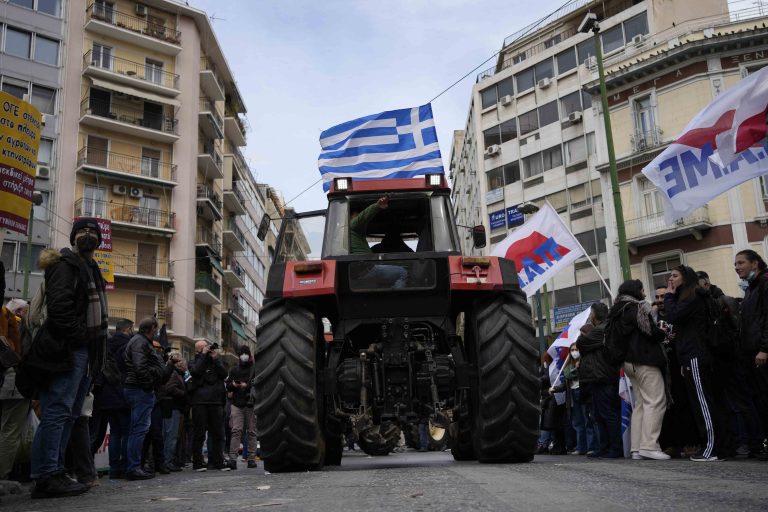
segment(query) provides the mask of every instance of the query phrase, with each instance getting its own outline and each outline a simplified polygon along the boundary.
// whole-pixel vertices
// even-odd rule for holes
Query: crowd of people
[[[249,468],[257,467],[257,447],[252,394],[253,358],[248,346],[237,348],[238,362],[227,370],[217,345],[202,341],[196,342],[194,358],[187,362],[180,352],[163,346],[156,317],[117,320],[113,335],[109,335],[105,284],[93,255],[102,238],[96,219],[80,218],[73,223],[69,249],[43,251],[39,261],[45,279],[31,303],[14,298],[1,308],[0,321],[0,480],[34,481],[32,499],[80,495],[99,483],[94,455],[103,447],[108,436],[109,479],[145,480],[183,470],[189,464],[192,471],[236,470],[241,452]]]
[[[726,296],[711,280],[707,273],[681,264],[671,271],[665,286],[655,288],[653,299],[648,302],[642,281],[628,280],[621,284],[612,307],[597,302],[591,306],[589,319],[563,360],[563,368],[552,383],[546,367],[554,361],[545,354],[542,367],[542,432],[539,442],[539,453],[586,455],[590,457],[621,458],[663,460],[685,456],[694,461],[712,462],[738,457],[749,457],[768,462],[766,442],[768,423],[768,266],[754,250],[743,250],[736,255],[734,267],[744,290],[744,299]],[[628,380],[624,396],[631,405],[630,435],[628,441],[623,440],[621,382]],[[556,393],[565,393],[564,400],[555,400]]]

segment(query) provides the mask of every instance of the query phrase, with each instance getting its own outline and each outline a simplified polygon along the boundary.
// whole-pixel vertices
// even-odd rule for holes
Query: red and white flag
[[[745,181],[768,172],[768,143],[766,139],[766,117],[768,113],[768,65],[720,94],[689,123],[679,137],[643,169],[643,173],[662,193],[665,204],[665,220],[669,225],[684,217],[713,198]]]
[[[558,337],[547,350],[550,356],[554,359],[558,348],[569,347],[579,338],[581,328],[586,324],[589,319],[591,312],[591,305],[583,311],[571,319],[569,323]]]
[[[530,297],[561,270],[585,254],[581,245],[549,203],[545,203],[539,211],[497,245],[491,250],[491,255],[507,258],[514,261],[521,289]]]

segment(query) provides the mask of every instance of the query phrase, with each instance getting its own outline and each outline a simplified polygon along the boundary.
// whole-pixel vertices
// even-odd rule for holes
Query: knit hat
[[[17,298],[9,300],[6,306],[7,309],[16,315],[19,310],[24,308],[28,306],[27,301]]]
[[[81,217],[74,220],[70,236],[70,244],[74,246],[75,244],[75,236],[78,230],[88,228],[96,231],[98,238],[99,245],[101,243],[102,239],[101,231],[98,223],[96,219],[88,217]]]

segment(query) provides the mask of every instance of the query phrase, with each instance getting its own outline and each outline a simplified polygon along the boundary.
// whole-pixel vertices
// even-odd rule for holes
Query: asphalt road
[[[5,511],[195,511],[245,511],[266,509],[277,511],[329,511],[428,510],[517,511],[666,510],[683,511],[768,510],[768,462],[739,460],[711,463],[697,463],[686,460],[656,461],[590,460],[580,456],[537,456],[533,463],[513,465],[454,462],[449,452],[427,453],[408,452],[373,458],[357,452],[345,453],[342,466],[317,472],[290,474],[265,474],[262,468],[247,470],[243,462],[236,472],[211,471],[204,473],[186,471],[141,482],[100,480],[100,484],[84,496],[49,500],[31,500],[29,494],[1,498],[0,510]]]

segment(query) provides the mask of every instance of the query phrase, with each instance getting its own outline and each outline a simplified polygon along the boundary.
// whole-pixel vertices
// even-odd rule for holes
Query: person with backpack
[[[232,433],[229,449],[229,459],[228,463],[233,470],[237,469],[237,460],[238,450],[245,431],[247,433],[248,453],[247,468],[257,468],[256,455],[256,419],[250,391],[254,375],[254,367],[250,349],[246,346],[240,346],[237,351],[239,359],[238,365],[230,369],[226,381],[226,389],[231,395],[231,402],[230,425]]]
[[[665,311],[669,322],[674,325],[676,334],[674,343],[692,410],[700,436],[705,442],[703,449],[689,458],[697,462],[710,462],[722,460],[724,449],[721,445],[722,420],[714,406],[712,360],[707,345],[707,338],[710,334],[706,299],[707,291],[698,287],[698,274],[690,267],[681,264],[671,271],[665,297]]]
[[[633,460],[651,459],[658,460],[670,459],[669,455],[661,451],[659,437],[666,408],[666,392],[663,372],[666,366],[666,361],[662,346],[666,333],[657,327],[652,317],[652,306],[646,301],[643,283],[636,279],[626,281],[620,285],[617,298],[612,311],[617,313],[613,316],[609,313],[612,324],[612,335],[621,337],[626,343],[626,351],[623,357],[623,369],[632,384],[634,400],[631,422],[631,456]]]

